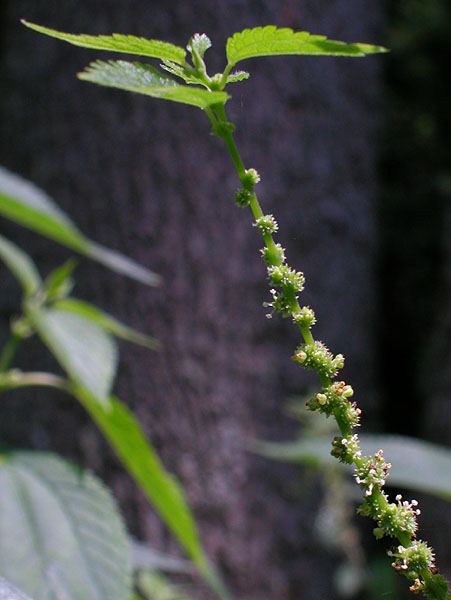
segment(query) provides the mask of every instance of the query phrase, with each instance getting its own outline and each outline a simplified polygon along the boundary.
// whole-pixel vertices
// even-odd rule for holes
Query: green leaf
[[[206,34],[202,34],[196,33],[190,40],[188,45],[188,49],[191,53],[196,52],[202,59],[207,49],[208,50],[212,46],[211,41]]]
[[[96,61],[88,66],[84,72],[77,74],[80,79],[107,86],[143,94],[153,97],[170,100],[198,107],[204,109],[212,104],[224,104],[230,96],[224,92],[212,92],[205,89],[191,87],[177,84],[173,79],[166,77],[151,66],[138,63],[132,63],[124,61]]]
[[[136,344],[155,350],[159,348],[159,342],[155,339],[123,324],[117,320],[91,304],[74,298],[68,298],[59,301],[53,305],[56,309],[80,315],[82,317],[91,321],[101,328],[118,337]]]
[[[26,296],[32,295],[38,291],[42,285],[42,281],[38,272],[32,260],[24,251],[0,234],[0,257],[22,286]]]
[[[162,64],[160,64],[161,68],[174,75],[184,80],[187,84],[200,85],[206,86],[200,75],[195,72],[190,73],[183,68],[176,64],[172,62],[167,60],[163,60]]]
[[[328,39],[321,35],[313,35],[305,31],[295,32],[288,28],[280,28],[270,25],[265,27],[258,27],[237,33],[227,40],[226,52],[229,65],[234,65],[238,62],[245,59],[263,56],[286,55],[320,55],[361,57],[367,54],[384,52],[388,50],[380,46],[359,43],[347,44],[343,42]]]
[[[386,485],[422,491],[451,500],[451,451],[447,448],[417,439],[404,436],[361,434],[360,438],[363,455],[372,455],[382,447],[386,460],[392,463]],[[301,438],[293,442],[283,443],[273,443],[257,441],[251,445],[252,450],[269,458],[292,462],[300,462],[314,465],[320,467],[342,466],[347,468],[330,455],[331,441],[330,436],[311,438]]]
[[[255,440],[251,442],[250,447],[251,451],[271,459],[289,462],[298,462],[319,467],[330,467],[338,464],[337,460],[330,455],[331,445],[331,438],[328,436],[316,436],[314,437],[302,437],[296,440],[288,442],[268,442],[260,440]]]
[[[22,592],[12,585],[2,577],[0,577],[0,600],[31,600],[30,596],[25,596]]]
[[[14,586],[11,585],[8,581],[1,577],[0,578],[0,600],[32,600],[24,594]]]
[[[131,539],[132,559],[133,566],[135,570],[142,569],[146,569],[183,574],[193,574],[194,570],[194,565],[191,561],[170,555],[162,552],[151,547],[146,543]]]
[[[117,348],[112,336],[90,320],[78,314],[52,308],[30,310],[30,315],[37,332],[74,383],[81,387],[96,398],[104,407],[108,407],[111,389],[116,371],[117,361]]]
[[[70,259],[59,267],[55,269],[46,277],[45,286],[49,302],[53,302],[69,295],[73,288],[74,284],[71,276],[78,263],[74,259]]]
[[[32,452],[14,452],[0,457],[0,573],[36,600],[44,600],[69,598],[73,600],[123,600],[131,595],[131,559],[127,536],[120,514],[111,495],[101,482],[91,474],[78,468],[52,454]],[[22,600],[23,596],[17,596],[17,600]]]
[[[120,273],[128,276],[148,285],[155,285],[159,283],[160,277],[128,258],[115,251],[103,247],[90,240],[81,233],[65,213],[53,202],[48,195],[33,184],[10,172],[0,166],[0,215],[12,220],[70,248]]]
[[[250,76],[249,72],[243,71],[236,71],[227,76],[226,83],[232,83],[237,82],[248,79]]]
[[[418,490],[439,496],[451,501],[451,450],[445,447],[418,439],[405,436],[389,435],[376,435],[366,434],[361,436],[362,449],[365,454],[373,454],[382,448],[386,459],[392,464],[387,481],[387,485],[398,486],[413,490]]]
[[[139,589],[148,600],[191,600],[184,591],[184,586],[179,584],[177,585],[173,584],[167,577],[156,571],[150,570],[146,570],[138,572],[137,583]]]
[[[179,64],[183,65],[185,61],[186,52],[183,48],[170,43],[157,40],[148,39],[131,35],[125,35],[114,33],[111,35],[105,35],[71,34],[58,31],[22,20],[21,22],[26,26],[36,31],[62,40],[81,47],[112,51],[151,57],[162,59],[168,59]]]
[[[197,561],[204,559],[195,523],[181,487],[172,476],[168,474],[133,414],[124,404],[114,397],[110,398],[111,408],[107,410],[97,402],[90,395],[76,392],[78,397],[110,443],[127,469],[162,516],[165,522],[174,533],[185,548],[190,556]]]
[[[223,598],[229,597],[221,582],[206,558],[200,542],[195,522],[187,503],[183,489],[173,476],[166,471],[154,449],[148,440],[132,412],[116,398],[111,396],[108,410],[83,390],[75,389],[74,392],[110,443],[127,469],[158,512],[167,526],[173,533],[184,548],[210,586]]]

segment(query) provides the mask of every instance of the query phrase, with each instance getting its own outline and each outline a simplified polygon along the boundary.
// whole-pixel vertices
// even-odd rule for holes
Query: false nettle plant
[[[411,590],[416,593],[422,591],[429,599],[442,600],[450,598],[448,583],[438,572],[433,551],[427,543],[416,538],[418,509],[416,501],[403,501],[399,494],[392,503],[383,489],[391,465],[386,462],[382,449],[365,456],[355,429],[359,424],[361,412],[354,401],[352,386],[336,378],[345,361],[341,354],[333,355],[323,342],[314,339],[311,331],[316,321],[314,310],[298,301],[305,284],[304,274],[288,266],[283,247],[273,239],[279,227],[273,215],[264,214],[254,189],[261,179],[256,169],[245,167],[234,140],[234,125],[228,119],[225,108],[230,96],[225,90],[228,85],[249,78],[249,73],[233,69],[242,60],[264,56],[285,55],[304,55],[358,57],[387,51],[382,47],[358,43],[348,44],[317,35],[269,26],[245,30],[230,37],[226,46],[227,64],[223,72],[209,75],[203,57],[212,44],[206,34],[195,34],[188,43],[189,61],[185,49],[166,42],[116,34],[96,36],[67,34],[23,21],[27,27],[82,47],[134,54],[161,60],[162,72],[147,64],[118,60],[93,62],[78,76],[82,80],[195,106],[205,112],[212,125],[212,133],[224,141],[241,183],[235,195],[237,206],[251,209],[255,225],[263,239],[262,258],[266,266],[271,298],[266,304],[270,314],[278,313],[293,320],[303,339],[291,358],[303,368],[317,371],[321,388],[307,401],[308,408],[335,419],[341,434],[333,439],[331,454],[344,464],[353,465],[355,480],[363,492],[363,502],[358,511],[376,521],[374,532],[377,538],[387,537],[392,540],[390,552],[393,567],[411,580]],[[73,346],[66,342],[75,318],[87,333],[86,320],[105,333],[118,335],[125,328],[103,313],[70,297],[69,277],[73,267],[66,265],[43,283],[26,256],[10,242],[3,240],[0,254],[24,287],[23,316],[15,322],[11,339],[2,356],[0,385],[5,389],[29,385],[46,385],[62,388],[80,400],[116,450],[123,462],[215,592],[222,598],[230,597],[205,555],[200,543],[195,525],[180,488],[165,471],[130,411],[117,399],[111,396],[111,367],[99,380],[91,381],[85,372],[74,365]],[[82,236],[69,220],[47,202],[38,206],[29,197],[20,204],[16,193],[3,193],[3,214],[35,229],[78,251],[114,266],[115,262],[104,258],[109,254]],[[18,342],[31,333],[37,333],[54,354],[67,374],[67,379],[47,374],[34,375],[8,369]],[[36,212],[45,214],[45,228],[36,217]],[[82,239],[75,242],[71,235],[75,233]]]

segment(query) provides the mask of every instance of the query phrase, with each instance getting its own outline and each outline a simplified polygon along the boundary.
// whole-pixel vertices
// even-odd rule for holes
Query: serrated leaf
[[[53,306],[56,309],[78,315],[91,321],[101,328],[118,337],[136,344],[155,350],[159,348],[159,344],[157,340],[123,324],[115,318],[110,316],[91,304],[74,298],[67,298],[56,302]]]
[[[170,100],[198,107],[204,109],[212,104],[225,103],[229,97],[225,92],[212,92],[205,89],[195,88],[177,84],[173,79],[166,77],[151,66],[138,63],[131,63],[124,61],[96,61],[88,66],[84,72],[77,74],[80,79],[102,85],[139,93],[153,97]]]
[[[360,57],[373,53],[386,52],[385,47],[356,43],[348,44],[340,41],[330,40],[321,35],[313,35],[305,31],[295,32],[288,28],[280,28],[270,25],[265,27],[257,27],[236,33],[227,40],[226,52],[229,65],[234,65],[238,62],[245,59],[263,56],[288,55],[324,55],[337,56]]]
[[[185,549],[207,582],[221,598],[228,599],[229,595],[205,555],[199,537],[196,525],[182,488],[176,479],[166,471],[153,447],[133,414],[121,401],[114,397],[110,398],[109,408],[105,409],[98,401],[83,390],[75,389],[74,392],[110,443],[129,472],[161,516],[164,522]]]
[[[386,459],[392,464],[386,483],[387,486],[404,487],[409,489],[422,491],[451,500],[451,451],[445,447],[405,436],[361,434],[360,438],[363,455],[372,455],[382,448]],[[257,441],[252,444],[252,450],[269,458],[286,461],[297,462],[330,467],[335,465],[347,468],[330,455],[331,441],[330,436],[320,436],[313,438],[301,438],[292,442],[282,443],[277,443]]]
[[[230,83],[237,82],[248,79],[250,76],[249,72],[243,71],[236,71],[227,76],[227,78],[226,83]]]
[[[115,251],[103,247],[84,236],[70,219],[53,201],[49,196],[35,185],[12,173],[0,166],[0,215],[5,217],[53,240],[118,272],[148,285],[158,285],[160,277],[128,258]]]
[[[37,292],[42,285],[42,281],[36,267],[31,259],[26,253],[13,243],[0,234],[0,258],[6,265],[20,283],[24,291],[25,295],[30,296]]]
[[[206,51],[212,46],[210,38],[206,34],[202,34],[196,33],[191,39],[188,45],[188,49],[191,53],[196,52],[200,58],[204,58],[203,57]]]
[[[109,403],[109,396],[116,372],[117,362],[117,349],[115,341],[110,334],[87,318],[65,311],[52,308],[50,309],[37,309],[30,312],[34,327],[43,341],[69,376],[72,381],[92,395],[106,408]]]
[[[168,59],[179,64],[183,65],[185,61],[186,52],[183,48],[167,42],[128,35],[114,33],[111,35],[99,35],[75,34],[65,33],[22,20],[21,22],[26,26],[36,31],[81,47],[126,53],[162,59]]]
[[[77,468],[55,455],[31,452],[13,452],[0,458],[0,574],[32,596],[34,600],[54,600],[66,598],[73,600],[123,600],[132,594],[130,551],[124,525],[111,495],[99,480],[90,473]]]
[[[196,85],[205,85],[200,76],[195,73],[189,73],[182,68],[178,65],[170,61],[164,60],[160,66],[166,71],[184,80],[186,83]]]

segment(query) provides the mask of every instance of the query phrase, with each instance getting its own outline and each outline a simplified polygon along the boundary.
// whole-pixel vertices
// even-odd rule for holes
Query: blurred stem
[[[16,369],[0,373],[0,393],[7,390],[33,386],[44,387],[52,387],[66,392],[72,394],[72,388],[70,383],[65,379],[59,376],[50,373],[42,372],[32,372],[24,373]]]
[[[7,342],[0,356],[0,373],[5,372],[8,368],[11,363],[22,340],[24,339],[22,335],[16,332],[13,332]]]

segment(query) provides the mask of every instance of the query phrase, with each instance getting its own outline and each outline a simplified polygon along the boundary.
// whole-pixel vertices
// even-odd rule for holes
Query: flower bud
[[[264,247],[261,251],[262,257],[264,261],[267,265],[282,265],[285,261],[285,254],[284,249],[281,245],[276,243],[273,248]]]
[[[275,233],[278,229],[278,225],[273,215],[270,214],[259,217],[253,225],[258,227],[262,235],[271,234]]]
[[[255,169],[251,168],[246,170],[245,169],[245,174],[242,179],[243,186],[247,188],[248,187],[252,187],[257,184],[260,180],[260,175]]]
[[[235,193],[235,198],[236,204],[240,207],[244,207],[242,208],[249,206],[253,193],[249,190],[243,188],[239,188]]]
[[[309,329],[316,323],[316,319],[314,311],[308,306],[303,306],[298,314],[293,314],[293,321],[300,327],[308,327]]]

